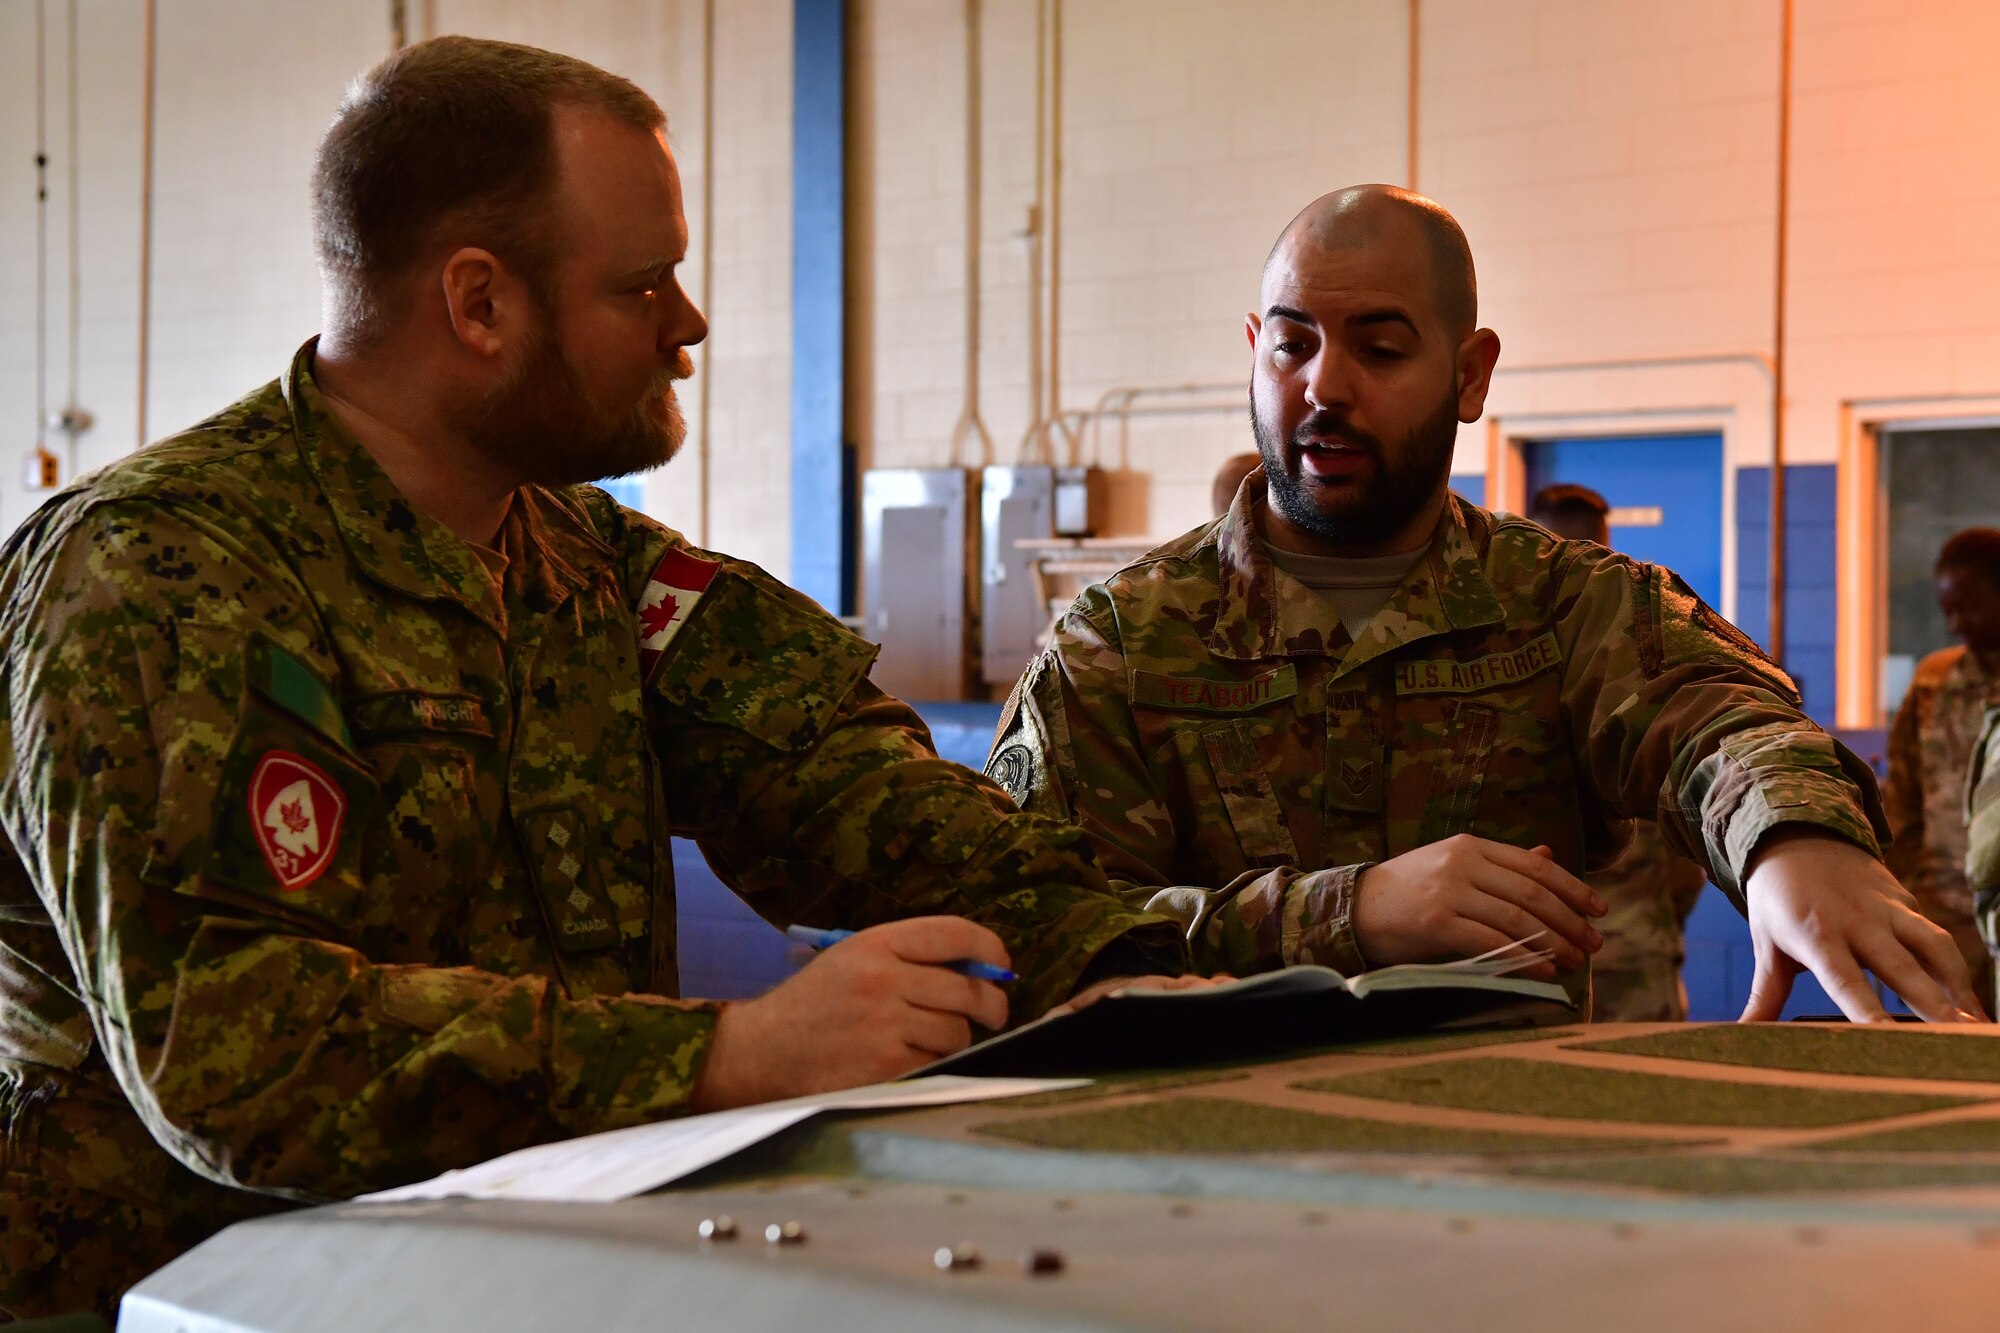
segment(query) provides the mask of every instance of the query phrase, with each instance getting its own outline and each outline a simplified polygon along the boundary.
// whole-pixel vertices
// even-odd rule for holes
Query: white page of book
[[[570,1202],[611,1202],[657,1188],[722,1160],[822,1111],[852,1111],[940,1105],[997,1099],[1082,1086],[1090,1079],[981,1078],[939,1075],[727,1111],[679,1118],[530,1147],[428,1180],[360,1196],[360,1202],[392,1202],[459,1197]]]

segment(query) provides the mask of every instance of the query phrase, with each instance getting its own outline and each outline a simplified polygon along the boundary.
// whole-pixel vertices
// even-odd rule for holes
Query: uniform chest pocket
[[[407,690],[366,694],[351,701],[348,711],[360,752],[374,772],[380,791],[375,824],[381,835],[370,839],[361,871],[372,888],[362,912],[362,927],[392,928],[398,939],[371,941],[391,961],[406,939],[414,957],[463,959],[467,896],[474,892],[491,839],[481,815],[476,769],[476,756],[492,747],[492,728],[482,699],[463,692]]]
[[[1437,735],[1430,738],[1431,763],[1415,846],[1426,845],[1472,830],[1500,728],[1500,712],[1491,705],[1453,699],[1444,701],[1437,711],[1442,724]]]
[[[1279,729],[1272,723],[1240,719],[1203,728],[1200,737],[1216,783],[1216,790],[1247,865],[1255,869],[1297,862],[1298,854],[1274,786],[1273,766],[1265,751]]]

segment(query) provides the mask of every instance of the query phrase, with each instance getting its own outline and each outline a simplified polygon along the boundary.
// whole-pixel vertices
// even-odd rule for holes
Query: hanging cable
[[[46,0],[36,0],[34,15],[35,61],[35,306],[34,429],[32,446],[24,457],[23,486],[29,490],[51,489],[60,482],[59,460],[46,448],[48,359],[48,192],[46,30]]]
[[[67,192],[67,358],[66,394],[59,421],[67,437],[66,461],[70,478],[81,472],[79,435],[94,423],[94,417],[80,406],[79,388],[80,366],[80,231],[79,0],[67,0],[67,158],[65,163]]]
[[[143,11],[143,37],[141,215],[138,291],[138,350],[136,380],[136,420],[137,448],[147,445],[147,428],[150,356],[151,285],[156,102],[157,0],[145,0]]]

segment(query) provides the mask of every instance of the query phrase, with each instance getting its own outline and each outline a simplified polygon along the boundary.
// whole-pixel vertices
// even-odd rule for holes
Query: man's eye
[[[642,285],[631,289],[631,293],[647,300],[653,299],[658,293],[658,288],[650,285]]]
[[[1404,359],[1407,354],[1401,347],[1385,344],[1372,346],[1367,349],[1367,353],[1371,358],[1379,360],[1397,360]]]
[[[1303,355],[1306,350],[1304,343],[1294,340],[1283,340],[1275,343],[1275,350],[1282,355],[1291,356]]]

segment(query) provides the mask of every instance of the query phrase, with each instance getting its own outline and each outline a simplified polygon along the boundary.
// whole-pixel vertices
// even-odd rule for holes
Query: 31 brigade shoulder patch
[[[636,608],[643,680],[650,679],[674,637],[686,623],[721,566],[720,561],[706,560],[677,548],[669,550],[652,573]]]
[[[248,790],[249,818],[264,860],[284,892],[298,892],[315,881],[331,864],[341,836],[347,808],[346,798],[339,786],[316,765],[292,752],[273,749],[262,756],[253,771]]]

